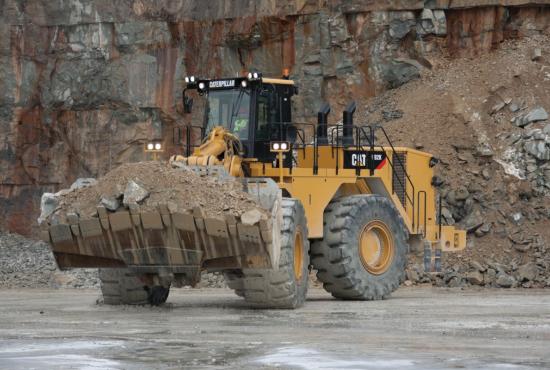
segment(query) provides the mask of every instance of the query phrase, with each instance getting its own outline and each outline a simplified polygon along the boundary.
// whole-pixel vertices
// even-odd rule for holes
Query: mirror
[[[295,143],[297,138],[297,130],[295,126],[293,125],[289,125],[288,127],[287,125],[286,136],[286,140],[292,143]]]

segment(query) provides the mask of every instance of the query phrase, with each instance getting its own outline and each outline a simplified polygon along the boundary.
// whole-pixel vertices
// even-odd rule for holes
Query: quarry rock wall
[[[277,77],[287,67],[301,90],[295,99],[294,118],[297,122],[313,122],[321,102],[328,101],[333,108],[332,120],[338,119],[342,107],[352,100],[360,101],[415,78],[426,68],[430,68],[430,56],[440,52],[452,56],[473,56],[489,51],[507,38],[550,32],[550,1],[369,1],[307,0],[127,1],[123,2],[71,0],[35,1],[0,0],[0,128],[0,228],[29,235],[35,232],[41,194],[64,188],[78,177],[97,177],[121,163],[148,159],[142,148],[149,139],[165,139],[165,157],[178,151],[172,140],[174,128],[200,118],[198,110],[193,117],[183,114],[181,103],[184,75],[212,77],[233,76],[253,69]]]

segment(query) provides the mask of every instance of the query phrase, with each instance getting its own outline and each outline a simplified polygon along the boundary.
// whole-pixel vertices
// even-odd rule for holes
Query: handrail
[[[394,178],[398,179],[400,184],[403,188],[405,193],[406,198],[408,199],[411,204],[412,208],[412,229],[417,231],[415,220],[415,190],[414,185],[407,172],[405,166],[399,157],[400,156],[396,156],[397,161],[401,168],[412,189],[412,200],[408,193],[406,185],[397,177]],[[376,129],[380,129],[384,135],[387,141],[391,148],[393,153],[397,153],[397,152],[390,139],[383,127],[379,125],[375,125],[373,129],[376,131]],[[389,162],[393,170],[395,169],[392,162],[388,157],[388,162]],[[392,176],[392,182],[394,177],[395,176]],[[382,144],[379,146],[383,148]]]
[[[416,217],[419,223],[420,221],[420,203],[421,195],[423,195],[424,203],[424,207],[423,234],[424,238],[426,236],[427,220],[427,195],[426,191],[421,190],[423,191],[418,191],[417,196],[417,202],[418,206],[416,210]]]
[[[327,145],[331,146],[332,155],[335,160],[335,172],[338,176],[340,156],[338,148],[355,148],[359,150],[373,151],[377,148],[385,152],[385,146],[376,142],[376,130],[381,131],[393,153],[398,154],[385,129],[379,125],[352,125],[352,143],[344,143],[343,136],[343,123],[333,125],[327,125]],[[305,122],[272,122],[267,124],[266,141],[270,141],[272,137],[278,137],[281,141],[288,137],[289,129],[296,130],[296,139],[293,145],[295,149],[302,150],[303,158],[306,159],[306,150],[307,146],[313,146],[313,174],[317,176],[319,167],[319,146],[318,125]],[[412,208],[412,229],[417,231],[420,223],[420,209],[421,195],[424,195],[424,203],[427,203],[425,191],[416,192],[414,185],[406,169],[405,165],[399,156],[395,155],[393,161],[388,155],[386,159],[392,169],[392,181],[396,180],[403,190],[405,197],[405,205],[408,201]],[[186,150],[189,157],[192,148],[197,146],[191,144],[191,134],[193,130],[200,129],[201,133],[201,142],[206,130],[201,126],[187,125]],[[313,142],[306,142],[307,138],[306,129],[312,129]],[[405,176],[405,181],[400,177],[394,175],[396,168],[400,168]],[[356,167],[356,172],[359,176],[362,170]],[[392,184],[392,194],[396,193]],[[424,220],[424,233],[426,226],[426,220]],[[375,171],[371,169],[371,177]],[[423,214],[426,218],[426,208]],[[292,155],[292,161],[296,161]],[[373,159],[368,157],[369,161]]]

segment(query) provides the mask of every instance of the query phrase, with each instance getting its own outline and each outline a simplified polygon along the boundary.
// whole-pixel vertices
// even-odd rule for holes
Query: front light
[[[198,86],[200,90],[204,90],[206,86],[204,82],[200,82],[198,85]]]
[[[156,143],[155,146],[155,150],[161,150],[161,146],[162,147],[160,143]]]
[[[152,143],[148,143],[147,145],[147,149],[149,150],[153,150],[154,148],[154,144]]]

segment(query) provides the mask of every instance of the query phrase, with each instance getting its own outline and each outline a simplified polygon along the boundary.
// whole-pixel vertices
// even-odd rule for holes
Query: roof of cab
[[[267,83],[285,85],[294,85],[294,81],[285,79],[273,78],[264,78],[263,76],[262,81],[262,82]]]

